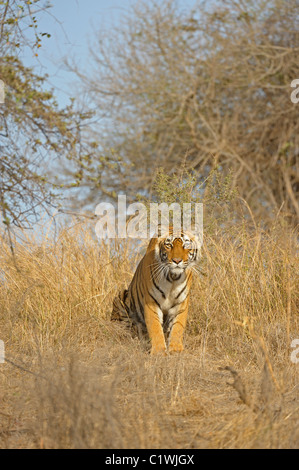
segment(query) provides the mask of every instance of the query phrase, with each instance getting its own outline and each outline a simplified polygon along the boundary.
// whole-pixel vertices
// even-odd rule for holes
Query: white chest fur
[[[164,314],[175,315],[180,305],[185,299],[188,294],[188,287],[186,286],[187,280],[187,276],[184,270],[178,280],[172,280],[174,281],[167,280],[167,278],[163,276],[159,283],[159,289],[153,287],[152,294],[155,298],[160,307],[160,309]]]

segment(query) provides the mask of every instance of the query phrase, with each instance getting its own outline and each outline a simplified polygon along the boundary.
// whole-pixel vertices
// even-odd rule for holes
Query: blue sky
[[[76,96],[74,75],[67,70],[63,62],[63,57],[71,57],[75,59],[79,66],[87,70],[89,65],[88,56],[89,45],[92,41],[93,32],[103,29],[107,30],[117,28],[125,15],[136,2],[136,0],[52,0],[49,12],[38,15],[39,30],[51,34],[51,39],[44,38],[42,46],[38,51],[38,58],[34,57],[32,51],[27,51],[25,58],[26,65],[33,66],[36,73],[49,75],[49,83],[54,89],[59,103],[63,106],[69,102],[69,96]],[[177,4],[184,8],[193,7],[197,0],[177,0]]]

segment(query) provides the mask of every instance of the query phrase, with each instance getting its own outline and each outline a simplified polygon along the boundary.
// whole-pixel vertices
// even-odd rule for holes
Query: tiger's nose
[[[172,258],[172,261],[176,263],[177,264],[178,264],[183,260],[180,258]]]

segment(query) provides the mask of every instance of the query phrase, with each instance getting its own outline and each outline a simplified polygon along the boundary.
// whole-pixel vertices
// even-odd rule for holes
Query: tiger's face
[[[160,240],[160,257],[161,261],[167,268],[171,277],[173,280],[178,279],[185,270],[191,265],[195,263],[198,257],[198,245],[196,240],[185,234],[181,234],[180,237],[170,234]]]

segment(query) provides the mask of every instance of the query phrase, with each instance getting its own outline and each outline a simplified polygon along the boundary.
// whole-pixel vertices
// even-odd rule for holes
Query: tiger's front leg
[[[183,341],[183,336],[186,325],[187,320],[189,300],[189,295],[185,300],[180,306],[180,310],[175,319],[170,333],[169,340],[169,353],[176,352],[180,352],[184,350]]]
[[[166,344],[163,330],[161,322],[162,314],[158,306],[150,302],[147,302],[144,307],[144,314],[146,325],[151,343],[151,354],[154,355],[161,353],[166,354]]]

